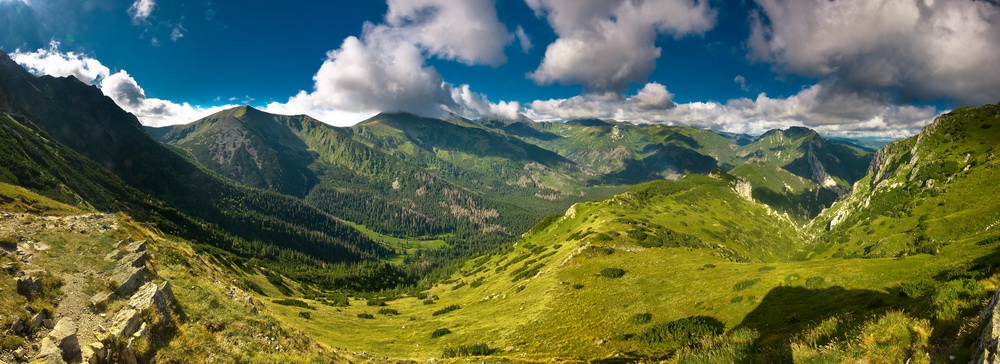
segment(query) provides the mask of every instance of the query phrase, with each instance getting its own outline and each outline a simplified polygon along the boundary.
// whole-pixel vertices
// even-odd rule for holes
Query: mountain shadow
[[[761,301],[757,308],[748,314],[734,330],[744,328],[756,330],[760,334],[751,352],[763,354],[760,358],[749,358],[749,362],[769,362],[792,363],[793,359],[790,340],[797,334],[818,324],[829,317],[841,316],[847,324],[843,330],[861,323],[868,313],[883,312],[892,308],[899,309],[908,298],[870,290],[858,289],[848,289],[838,286],[819,289],[791,286],[779,286],[771,290]]]

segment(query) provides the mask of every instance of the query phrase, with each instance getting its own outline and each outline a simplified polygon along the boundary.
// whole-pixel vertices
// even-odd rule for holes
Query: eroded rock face
[[[112,320],[109,331],[112,335],[120,337],[129,337],[137,331],[142,324],[142,320],[141,316],[142,312],[148,309],[152,309],[162,317],[170,317],[173,298],[173,294],[171,286],[169,282],[165,282],[160,286],[150,282],[142,286],[129,300],[128,306],[119,311]]]
[[[971,351],[970,363],[1000,363],[1000,290],[998,290],[984,310],[980,317],[980,325],[983,329],[978,339],[975,348]]]
[[[39,351],[32,363],[56,363],[79,362],[81,352],[77,335],[77,326],[70,318],[63,318],[57,323],[47,337],[42,340]]]

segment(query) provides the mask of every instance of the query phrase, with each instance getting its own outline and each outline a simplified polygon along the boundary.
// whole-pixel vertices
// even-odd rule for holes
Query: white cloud
[[[733,81],[740,86],[741,90],[745,91],[749,91],[749,88],[746,83],[746,79],[741,75],[736,75]]]
[[[78,53],[58,51],[58,43],[52,43],[49,49],[42,49],[32,52],[24,52],[19,50],[11,55],[12,59],[34,74],[45,74],[58,77],[73,76],[85,83],[97,86],[120,107],[124,110],[134,114],[146,126],[162,126],[187,123],[235,105],[208,107],[193,106],[187,103],[176,103],[166,100],[147,97],[144,91],[133,78],[124,70],[111,74],[109,69],[97,60]]]
[[[527,117],[538,120],[560,120],[586,118],[609,118],[640,123],[659,123],[671,125],[684,125],[738,133],[759,134],[771,129],[793,126],[806,126],[825,134],[844,136],[866,136],[903,137],[915,134],[940,113],[935,107],[901,106],[891,105],[877,95],[839,91],[831,84],[817,84],[787,98],[771,98],[761,92],[755,99],[743,98],[730,100],[725,103],[714,102],[666,103],[668,93],[662,85],[652,84],[646,85],[637,95],[625,98],[614,92],[601,95],[587,94],[566,99],[534,101],[528,105]],[[658,100],[660,108],[649,108],[650,100]]]
[[[408,1],[390,0],[385,24],[365,23],[361,37],[347,37],[338,49],[328,52],[326,60],[314,76],[313,92],[301,91],[284,103],[273,103],[267,106],[268,110],[286,113],[307,114],[325,121],[323,115],[335,116],[369,114],[384,111],[406,111],[428,116],[440,117],[452,112],[466,117],[516,115],[517,103],[491,103],[482,95],[473,92],[465,85],[457,88],[445,81],[435,68],[426,64],[429,56],[455,60],[468,65],[497,65],[506,61],[503,50],[513,38],[497,18],[493,0],[460,1],[430,0]]]
[[[518,26],[515,31],[515,35],[522,52],[526,53],[533,48],[533,44],[529,36],[521,26]]]
[[[182,24],[177,24],[172,30],[170,36],[171,41],[176,42],[186,34],[182,33],[188,30],[184,28]]]
[[[896,102],[947,99],[970,104],[992,103],[1000,99],[1000,23],[1000,5],[990,1],[958,0],[938,1],[918,0],[830,1],[824,0],[756,0],[762,12],[753,17],[749,43],[754,59],[774,63],[777,71],[835,80],[844,88],[888,93]]]
[[[385,17],[388,26],[413,43],[418,44],[429,53],[444,59],[456,60],[469,65],[484,65],[497,66],[506,62],[504,49],[513,37],[497,17],[494,0],[388,0],[388,12]]]
[[[708,6],[707,0],[602,0],[590,1],[568,0],[525,0],[538,16],[545,16],[557,35],[557,40],[548,46],[542,64],[529,75],[537,84],[546,85],[557,83],[570,85],[582,84],[589,93],[623,92],[631,82],[644,82],[654,69],[662,51],[655,43],[657,36],[662,33],[677,38],[693,34],[701,34],[714,27],[716,11]]]
[[[35,74],[46,74],[58,77],[64,77],[73,76],[85,83],[93,85],[110,76],[110,70],[98,61],[82,54],[71,52],[62,53],[58,51],[60,43],[52,41],[47,49],[40,49],[34,52],[23,52],[19,49],[10,55],[13,60]]]
[[[132,17],[133,24],[138,24],[146,22],[156,6],[155,0],[135,0],[128,10],[128,14]]]

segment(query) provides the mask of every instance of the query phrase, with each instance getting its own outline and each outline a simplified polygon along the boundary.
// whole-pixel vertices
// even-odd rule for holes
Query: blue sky
[[[930,2],[922,0],[845,1],[809,0],[710,1],[706,0],[376,0],[332,1],[0,0],[0,47],[32,72],[75,77],[97,86],[148,126],[184,123],[226,107],[245,103],[277,113],[304,113],[335,125],[349,125],[382,111],[409,111],[426,115],[511,118],[521,114],[541,121],[596,117],[700,127],[757,134],[771,128],[804,125],[832,135],[900,137],[913,134],[938,114],[956,106],[1000,102],[1000,7],[994,2],[963,0]]]

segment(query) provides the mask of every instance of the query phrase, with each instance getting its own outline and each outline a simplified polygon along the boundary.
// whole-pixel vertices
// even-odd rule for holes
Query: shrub
[[[760,278],[753,278],[755,279],[741,281],[737,283],[733,286],[733,290],[739,292],[750,288],[756,284],[760,281]]]
[[[423,301],[424,306],[425,305],[434,304],[437,303],[432,299],[427,299]]]
[[[286,306],[290,306],[304,308],[314,310],[317,308],[309,305],[305,302],[297,299],[280,299],[278,300],[272,300],[273,303]]]
[[[725,326],[723,323],[712,317],[706,316],[693,316],[652,326],[636,336],[636,339],[650,346],[677,347],[687,346],[698,342],[703,339],[721,334]]]
[[[484,278],[479,278],[470,283],[469,286],[472,288],[476,288],[480,286],[484,283]]]
[[[24,342],[22,338],[18,336],[10,335],[12,336],[3,336],[0,340],[0,348],[5,349],[4,351],[11,352],[15,351],[17,349],[22,346]]]
[[[371,298],[366,302],[367,306],[385,306],[387,305],[383,299],[375,298]]]
[[[758,272],[764,272],[774,270],[777,268],[773,266],[763,266],[758,269]]]
[[[600,276],[608,278],[619,278],[625,275],[626,271],[620,268],[604,268],[599,274]]]
[[[358,318],[367,319],[373,319],[375,318],[374,315],[367,313],[360,313],[356,315]]]
[[[652,318],[652,314],[650,313],[640,313],[632,316],[629,321],[634,324],[639,325],[644,324],[650,322]]]
[[[396,309],[388,308],[382,308],[377,311],[378,314],[387,315],[399,315],[399,313]]]
[[[703,268],[715,268],[716,266],[717,265],[711,264],[704,264]]]
[[[431,334],[431,338],[435,338],[443,336],[452,333],[452,331],[446,328],[441,328],[434,330]]]
[[[481,344],[465,345],[454,347],[449,347],[445,349],[442,355],[443,358],[450,358],[468,356],[486,356],[491,354],[495,351],[486,344],[480,343]]]
[[[580,289],[584,288],[584,285],[582,284],[576,283],[578,284],[573,284],[572,287],[574,289]]]
[[[806,279],[806,286],[809,288],[818,288],[824,285],[825,281],[826,280],[822,277],[810,277]]]
[[[307,319],[311,319],[311,314],[312,313],[303,311],[304,312],[299,312],[298,315],[303,318]]]
[[[349,299],[347,295],[342,293],[330,293],[325,296],[324,303],[330,306],[342,307],[346,307],[350,305],[349,303]]]
[[[451,312],[457,310],[461,308],[459,305],[450,305],[438,310],[433,312],[431,316],[436,316]]]

